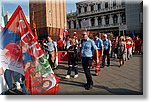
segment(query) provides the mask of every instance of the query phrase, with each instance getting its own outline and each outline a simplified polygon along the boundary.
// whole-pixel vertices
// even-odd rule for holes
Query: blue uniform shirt
[[[98,50],[102,50],[102,48],[104,45],[103,46],[103,41],[99,38],[98,38],[94,40],[96,47],[97,45]]]
[[[81,51],[82,57],[92,57],[93,55],[93,50],[96,50],[97,48],[93,40],[92,40],[88,38],[85,42],[85,39],[82,43],[82,50]]]
[[[107,50],[112,46],[111,41],[110,42],[107,38],[106,40],[103,40],[104,48],[104,50]]]
[[[53,42],[55,41],[50,41],[52,42],[48,42],[46,45],[48,46],[48,51],[51,51],[49,52],[54,51],[57,50],[54,48],[57,48],[57,43]]]

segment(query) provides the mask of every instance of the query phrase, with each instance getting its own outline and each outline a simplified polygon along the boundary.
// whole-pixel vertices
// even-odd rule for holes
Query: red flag
[[[1,44],[0,49],[4,50],[6,49],[8,50],[6,51],[10,53],[5,56],[9,55],[10,59],[16,60],[16,62],[18,62],[13,64],[14,67],[12,68],[22,68],[22,66],[23,64],[23,70],[24,72],[16,70],[13,69],[13,70],[25,75],[26,85],[27,89],[30,93],[31,94],[55,94],[59,89],[58,83],[59,81],[58,79],[52,70],[50,65],[47,59],[45,58],[47,58],[40,47],[39,43],[37,42],[36,38],[31,29],[20,6],[18,6],[18,7],[15,11],[6,25],[2,33],[2,35],[0,35],[2,46]],[[19,54],[19,56],[21,51],[22,55],[23,56],[14,57],[14,54]],[[22,60],[22,65],[21,63]],[[11,49],[12,47],[12,51]]]

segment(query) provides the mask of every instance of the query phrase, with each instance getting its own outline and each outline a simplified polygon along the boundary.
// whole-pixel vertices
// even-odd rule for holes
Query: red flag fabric
[[[59,87],[58,83],[59,81],[57,77],[52,70],[50,65],[47,59],[45,58],[47,58],[40,46],[30,27],[20,6],[18,6],[18,7],[15,11],[6,25],[1,35],[0,36],[1,40],[1,44],[0,49],[5,51],[7,53],[4,53],[6,57],[9,57],[9,63],[5,64],[2,63],[2,67],[4,64],[6,68],[6,64],[7,65],[8,69],[10,65],[8,65],[11,62],[15,60],[15,63],[13,63],[11,70],[16,71],[20,73],[25,76],[26,83],[26,87],[29,92],[29,94],[37,94],[41,95],[46,94],[55,94],[59,91]],[[18,67],[22,70],[21,71],[17,69]],[[16,56],[13,55],[15,54]]]

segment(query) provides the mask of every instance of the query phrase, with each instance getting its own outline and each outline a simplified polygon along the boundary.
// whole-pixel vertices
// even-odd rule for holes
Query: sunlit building
[[[62,33],[64,29],[65,26],[66,28],[66,0],[40,0],[42,1],[36,0],[30,0],[29,6],[30,10],[30,24],[33,29],[33,20],[35,20],[37,29],[38,35],[40,38],[47,37],[45,36],[50,35],[54,37],[52,38],[57,38],[61,36],[62,36],[63,33]]]
[[[124,0],[85,0],[87,1],[77,2],[76,5],[76,12],[71,13],[67,14],[67,25],[69,29],[85,29],[85,28],[89,31],[107,32],[111,32],[116,35],[122,35],[129,34],[133,32],[135,33],[133,34],[138,34],[138,35],[143,33],[143,2],[140,0],[136,0],[133,2],[127,2]]]

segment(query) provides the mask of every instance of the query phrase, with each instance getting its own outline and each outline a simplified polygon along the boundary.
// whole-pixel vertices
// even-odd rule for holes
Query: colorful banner
[[[19,5],[18,7],[10,19],[0,36],[0,49],[1,49],[3,53],[1,55],[1,65],[0,65],[2,68],[11,70],[19,73],[25,76],[26,85],[27,91],[28,89],[29,94],[55,94],[59,89],[58,82],[59,80],[58,79],[52,70],[47,58],[36,39],[36,38],[32,32],[32,31],[26,19],[21,7]]]

